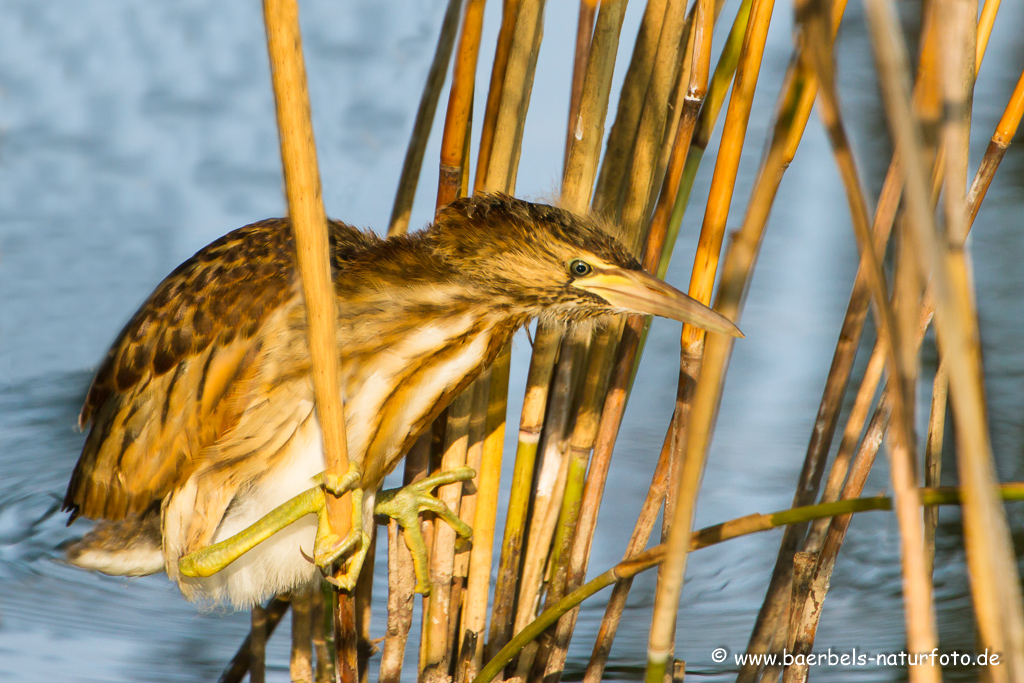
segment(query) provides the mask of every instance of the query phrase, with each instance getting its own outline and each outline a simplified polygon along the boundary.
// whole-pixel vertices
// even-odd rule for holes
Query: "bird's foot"
[[[404,530],[406,543],[412,555],[416,580],[415,592],[425,595],[430,593],[427,549],[420,529],[419,514],[423,511],[432,511],[451,526],[458,534],[457,549],[463,548],[472,536],[472,529],[431,492],[438,486],[471,480],[476,474],[472,467],[462,467],[452,470],[438,473],[399,489],[386,490],[379,493],[374,513],[394,518]]]
[[[179,570],[182,575],[190,577],[208,577],[222,570],[257,545],[301,518],[309,514],[317,514],[319,522],[313,560],[321,570],[328,569],[336,559],[353,548],[362,539],[361,508],[362,490],[357,487],[361,477],[361,470],[354,464],[347,474],[339,477],[323,473],[313,478],[317,485],[295,496],[279,506],[247,528],[224,540],[200,549],[179,559]],[[326,501],[325,490],[337,496],[351,491],[353,495],[353,528],[344,540],[332,532],[326,520]],[[362,548],[368,547],[368,543],[364,542]]]
[[[363,490],[357,486],[363,473],[353,464],[351,470],[342,477],[331,477],[325,473],[319,477],[325,490],[336,496],[351,493],[352,516],[349,530],[344,539],[330,528],[325,497],[324,504],[316,513],[318,517],[318,527],[312,560],[320,570],[325,580],[340,589],[350,591],[354,588],[370,545],[369,535],[363,528],[362,512],[363,500]],[[334,562],[355,551],[345,564],[344,570],[338,575],[334,577],[332,569]]]

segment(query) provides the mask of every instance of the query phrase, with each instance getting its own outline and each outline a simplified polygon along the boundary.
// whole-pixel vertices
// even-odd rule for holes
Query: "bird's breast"
[[[363,455],[364,487],[377,486],[385,474],[390,471],[414,440],[437,414],[489,363],[519,325],[506,321],[464,314],[423,323],[374,353],[342,360],[345,385],[346,415],[350,451]]]

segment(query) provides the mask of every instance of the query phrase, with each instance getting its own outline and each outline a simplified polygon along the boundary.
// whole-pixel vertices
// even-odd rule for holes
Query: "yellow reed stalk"
[[[492,613],[492,626],[488,647],[500,647],[509,637],[514,623],[512,610],[520,576],[517,570],[520,563],[539,435],[546,408],[548,391],[560,335],[557,330],[546,326],[539,326],[529,373],[520,426],[520,435]],[[602,6],[590,48],[590,58],[576,63],[581,67],[586,66],[576,119],[571,122],[569,154],[566,163],[562,202],[566,209],[583,213],[589,201],[600,151],[614,62],[625,6],[625,2],[609,2]]]
[[[343,401],[337,389],[339,385],[335,333],[336,312],[331,279],[327,232],[311,119],[296,0],[264,0],[264,13],[288,207],[295,237],[298,269],[301,278],[309,326],[308,332],[317,416],[321,427],[327,474],[340,477],[349,470]],[[328,518],[332,531],[344,537],[350,529],[352,514],[351,496],[327,496]],[[339,668],[343,682],[356,681],[358,674],[340,663],[354,660],[355,640],[348,641],[339,637]],[[339,599],[339,610],[347,600]]]
[[[569,467],[567,429],[571,410],[572,380],[574,373],[574,356],[564,350],[573,342],[565,338],[562,342],[562,357],[557,367],[544,426],[544,435],[538,452],[542,455],[542,464],[533,498],[533,506],[519,586],[518,606],[514,629],[517,632],[536,615],[539,596],[564,494]]]
[[[439,208],[460,196],[468,158],[465,150],[475,89],[475,79],[483,22],[484,0],[468,0],[456,56],[441,146],[439,181],[436,204]]]
[[[676,487],[678,494],[669,537],[669,555],[656,596],[648,647],[648,663],[646,677],[647,683],[661,683],[673,648],[675,620],[685,567],[694,506],[720,388],[718,373],[724,373],[724,364],[731,343],[712,335],[719,365],[705,380],[706,363],[699,380],[686,440],[686,456]],[[705,303],[709,302],[741,151],[773,6],[773,0],[755,0],[737,71],[733,94],[728,111],[691,281],[690,295]],[[684,359],[699,357],[703,336],[684,324],[682,342]],[[719,308],[722,313],[735,320],[744,281],[722,280],[733,288],[738,284],[741,290],[731,293],[736,298],[732,308]],[[760,232],[747,245],[751,250],[747,267],[752,266]],[[733,276],[740,279],[744,272],[741,268]]]
[[[409,144],[401,173],[387,233],[388,235],[402,234],[407,231],[411,212],[425,152],[451,57],[462,4],[461,0],[449,0],[442,23],[434,56],[421,97]]]
[[[337,390],[339,385],[334,324],[336,315],[331,280],[326,225],[309,106],[296,0],[264,0],[264,11],[274,90],[288,207],[295,235],[298,265],[306,301],[317,413],[323,435],[327,472],[340,477],[348,471],[347,444],[342,400]],[[351,518],[351,496],[328,496],[329,517],[333,531],[343,536],[347,533]]]
[[[516,7],[517,17],[503,20],[503,33],[506,26],[512,26],[513,32],[503,77],[499,82],[492,73],[492,89],[488,100],[494,95],[496,86],[501,88],[493,130],[506,131],[505,135],[493,137],[486,155],[486,171],[483,138],[488,132],[486,118],[476,182],[477,190],[510,192],[514,186],[514,175],[521,143],[522,128],[520,122],[528,106],[537,49],[541,34],[542,0],[525,0]],[[470,561],[470,574],[467,581],[464,627],[465,637],[474,639],[475,652],[472,657],[470,667],[477,668],[482,657],[491,561],[497,503],[497,492],[500,479],[509,375],[510,351],[507,346],[498,356],[490,372],[490,385],[481,469],[479,474],[477,508],[474,520],[474,543]],[[503,39],[499,36],[499,53]]]
[[[490,82],[482,126],[474,187],[478,191],[484,186],[489,168],[489,159],[493,145],[497,122],[498,111],[501,104],[506,71],[522,0],[503,0],[502,21],[492,62]]]
[[[489,385],[485,378],[479,378],[472,386],[472,407],[469,418],[468,444],[466,460],[468,466],[472,467],[478,474],[471,491],[463,493],[460,504],[460,516],[465,520],[475,520],[477,508],[477,495],[479,474],[481,467],[486,417],[484,412],[476,410],[476,406],[485,405],[489,392]],[[460,642],[460,635],[457,631],[458,625],[463,622],[462,614],[465,604],[464,599],[467,579],[469,572],[471,552],[462,552],[456,555],[453,571],[454,579],[451,602],[458,609],[452,609],[449,630],[453,635],[453,648],[458,649]]]
[[[995,476],[987,430],[976,325],[962,252],[952,252],[946,242],[937,239],[930,209],[926,176],[919,163],[920,133],[910,108],[906,79],[907,59],[891,5],[882,0],[868,0],[868,16],[878,62],[886,109],[896,144],[904,160],[907,192],[907,219],[923,271],[932,273],[936,296],[936,324],[941,354],[947,359],[957,436],[959,470],[964,486],[964,530],[974,603],[983,645],[1004,654],[1002,667],[994,667],[990,673],[997,680],[1010,680],[1024,673],[1024,617],[1021,606],[1021,594],[1005,517],[990,489]],[[946,215],[948,220],[963,220],[964,211]],[[952,189],[961,198],[963,187]]]
[[[423,620],[427,623],[425,642],[421,645],[425,661],[423,681],[447,681],[453,647],[449,644],[449,624],[451,620],[451,585],[455,560],[456,533],[448,524],[435,525],[430,567],[431,598]],[[472,389],[461,393],[449,407],[449,414],[445,440],[445,448],[440,467],[441,471],[453,470],[465,466],[467,460],[469,425],[474,393]],[[438,496],[456,516],[460,514],[460,498],[462,482],[439,487]]]

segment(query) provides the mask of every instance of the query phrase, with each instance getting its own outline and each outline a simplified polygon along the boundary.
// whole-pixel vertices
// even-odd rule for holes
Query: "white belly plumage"
[[[349,377],[346,413],[350,460],[372,448],[374,458],[394,458],[411,428],[432,408],[443,393],[453,387],[483,362],[491,338],[487,327],[466,343],[461,352],[405,379],[409,390],[401,393],[408,398],[395,410],[388,406],[392,419],[378,426],[395,377],[400,375],[426,346],[438,343],[439,330],[427,325],[388,353],[379,355],[380,362],[360,370],[359,377]],[[304,555],[312,556],[318,521],[314,515],[305,516],[251,550],[213,576],[202,578],[181,577],[174,569],[186,544],[179,531],[185,528],[196,497],[201,495],[194,477],[183,489],[172,496],[164,512],[164,551],[169,575],[178,580],[184,595],[193,600],[216,602],[229,601],[237,607],[247,608],[281,592],[308,589],[317,585],[318,570]],[[223,541],[256,522],[276,507],[314,485],[313,477],[325,470],[320,429],[310,403],[294,413],[310,415],[295,430],[275,468],[236,494],[215,532],[212,542]],[[372,534],[375,491],[365,491],[363,509],[364,528]],[[455,326],[455,333],[464,333],[472,322],[468,317],[462,330]]]

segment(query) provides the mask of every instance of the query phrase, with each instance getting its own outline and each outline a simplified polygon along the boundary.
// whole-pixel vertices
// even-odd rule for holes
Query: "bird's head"
[[[630,312],[668,317],[708,330],[735,336],[743,335],[731,321],[643,270],[635,257],[594,219],[551,206],[531,203],[501,194],[486,194],[458,199],[439,210],[433,231],[436,252],[462,275],[495,297],[495,301],[523,307],[529,315],[568,321],[577,321],[617,313]]]

